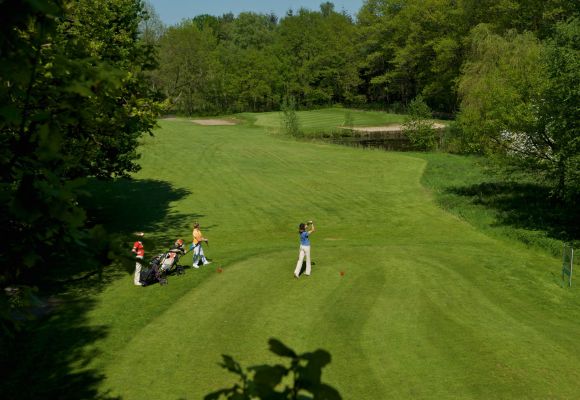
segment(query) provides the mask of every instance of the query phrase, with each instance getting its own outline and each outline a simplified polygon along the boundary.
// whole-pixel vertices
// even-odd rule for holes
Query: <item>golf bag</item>
[[[167,284],[167,279],[163,278],[160,270],[160,266],[165,254],[159,254],[153,258],[150,262],[148,267],[143,267],[140,274],[140,281],[143,286],[147,286],[158,282],[162,285]]]
[[[180,244],[176,243],[168,252],[164,254],[160,262],[160,275],[165,276],[175,273],[179,276],[185,272],[183,266],[179,265],[179,258],[186,254],[182,244]]]

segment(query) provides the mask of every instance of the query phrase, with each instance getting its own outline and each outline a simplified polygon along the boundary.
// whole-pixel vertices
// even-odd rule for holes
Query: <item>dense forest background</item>
[[[0,258],[11,261],[0,266],[0,287],[22,287],[22,293],[47,278],[46,267],[77,268],[81,258],[84,269],[97,269],[109,261],[112,249],[107,233],[88,217],[78,201],[87,180],[124,178],[139,169],[137,148],[141,137],[152,132],[158,116],[167,113],[194,115],[280,110],[286,104],[305,109],[335,105],[405,112],[409,104],[425,104],[433,115],[455,119],[451,128],[458,144],[457,152],[492,156],[501,164],[532,177],[534,183],[545,185],[555,202],[576,208],[580,191],[580,2],[573,0],[366,0],[356,17],[336,11],[332,2],[323,2],[318,10],[290,11],[282,17],[251,12],[218,16],[201,15],[169,27],[163,25],[152,6],[139,0],[7,0],[1,3],[0,24],[0,172],[2,191],[0,198],[0,235],[11,240],[2,243]],[[14,317],[14,303],[20,306],[27,296],[14,297],[3,290],[0,294],[0,322],[8,333],[24,319]]]
[[[201,15],[166,28],[149,5],[151,20],[144,25],[145,38],[159,48],[159,67],[152,76],[156,86],[172,101],[174,110],[188,114],[278,110],[285,95],[294,97],[300,107],[325,106],[340,103],[344,105],[401,109],[420,93],[433,110],[449,114],[457,112],[460,106],[458,82],[467,73],[466,64],[474,56],[473,41],[481,42],[481,30],[491,35],[507,36],[532,35],[536,41],[545,42],[555,35],[558,23],[578,15],[578,2],[563,0],[533,1],[503,0],[366,0],[356,17],[336,11],[332,2],[321,3],[320,10],[289,10],[284,17],[248,12],[237,15],[227,14],[221,16]]]

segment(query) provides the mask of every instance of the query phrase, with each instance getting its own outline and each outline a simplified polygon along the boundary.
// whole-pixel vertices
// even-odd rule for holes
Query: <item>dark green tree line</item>
[[[348,16],[338,13],[327,3],[323,3],[319,12],[300,9],[296,15],[288,16],[281,20],[277,33],[277,52],[283,66],[281,73],[284,83],[284,94],[295,98],[299,105],[308,107],[341,103],[363,102],[358,96],[357,89],[359,82],[356,47],[356,26]]]
[[[303,9],[289,13],[279,20],[273,15],[251,13],[225,14],[219,17],[201,15],[170,29],[160,44],[162,56],[159,78],[168,97],[174,99],[175,111],[186,113],[277,110],[285,96],[295,97],[299,107],[312,107],[340,103],[355,105],[371,103],[388,107],[397,104],[406,105],[419,94],[434,111],[450,113],[457,112],[459,105],[457,85],[469,48],[470,31],[484,22],[494,32],[500,34],[512,30],[519,33],[532,32],[542,41],[553,35],[555,24],[578,13],[577,2],[566,0],[532,1],[514,0],[366,0],[355,18],[335,11],[333,3],[324,1],[318,11]],[[183,59],[190,60],[189,64],[203,64],[206,72],[193,76],[184,73]],[[179,86],[178,81],[190,82]]]
[[[439,111],[454,112],[458,107],[456,87],[468,49],[470,31],[480,24],[485,23],[497,34],[511,30],[522,33],[526,31],[533,32],[541,39],[549,37],[556,23],[578,13],[578,3],[566,0],[534,1],[510,0],[487,0],[483,1],[465,0],[366,0],[358,15],[358,22],[362,57],[361,70],[365,83],[362,87],[370,101],[399,102],[406,104],[417,95],[421,94],[432,108]]]
[[[155,75],[155,79],[172,102],[175,111],[188,114],[226,112],[278,110],[283,99],[288,96],[296,98],[299,106],[314,106],[345,102],[363,102],[357,91],[359,81],[356,47],[356,25],[349,16],[335,12],[332,3],[324,3],[319,11],[300,10],[294,15],[288,15],[279,21],[274,15],[246,12],[236,16],[225,14],[219,17],[202,15],[169,28],[160,41],[160,67]]]

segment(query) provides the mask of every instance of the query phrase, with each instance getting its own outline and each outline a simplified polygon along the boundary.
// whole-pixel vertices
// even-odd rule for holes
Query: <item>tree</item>
[[[210,113],[220,110],[220,99],[222,95],[221,72],[222,67],[218,57],[218,40],[212,28],[204,24],[200,30],[195,20],[187,20],[176,26],[170,27],[160,41],[159,57],[161,66],[155,75],[161,86],[164,93],[177,111],[190,115],[196,113]]]
[[[272,45],[274,38],[274,32],[277,20],[275,15],[270,15],[244,12],[239,14],[232,24],[232,41],[235,46],[241,49],[254,49],[261,50]]]
[[[236,111],[262,111],[276,109],[280,103],[282,82],[280,78],[280,61],[274,53],[272,46],[274,41],[277,20],[274,15],[270,15],[251,13],[240,13],[238,17],[232,22],[231,41],[222,43],[220,50],[220,60],[224,68],[226,81],[233,104],[229,107]]]
[[[545,178],[553,187],[556,197],[572,199],[578,188],[578,162],[580,151],[578,128],[578,107],[580,80],[579,64],[580,34],[578,19],[574,19],[569,22],[558,24],[553,38],[543,45],[532,33],[519,34],[513,31],[504,36],[492,33],[487,25],[483,25],[474,30],[471,39],[472,44],[469,61],[465,66],[459,87],[462,98],[458,121],[470,142],[485,152],[498,156],[508,165],[516,166],[519,170],[536,173],[537,177]]]
[[[146,44],[155,46],[157,45],[165,30],[166,29],[158,14],[151,3],[148,1],[144,1],[144,10],[145,14],[142,20],[139,25],[139,30],[141,34],[141,38]]]
[[[59,22],[54,54],[46,51],[47,58],[54,57],[46,66],[57,66],[61,62],[77,72],[75,85],[72,90],[78,89],[74,100],[79,110],[75,110],[75,114],[62,149],[69,159],[75,159],[67,173],[69,177],[97,176],[102,178],[124,176],[139,169],[136,150],[139,139],[143,133],[150,133],[155,124],[160,107],[156,93],[152,92],[146,73],[156,67],[156,57],[153,46],[141,40],[140,25],[147,15],[140,0],[85,0],[71,3],[67,10],[66,18]],[[45,112],[56,112],[62,101],[70,99],[54,97],[55,86],[66,79],[70,70],[57,68],[46,70],[45,75],[53,75],[46,82],[46,90],[42,94],[53,101],[55,109],[43,107]],[[89,91],[83,90],[82,85],[89,86]],[[61,57],[66,57],[69,61],[63,61]],[[62,50],[57,46],[62,43]]]
[[[285,84],[284,94],[295,98],[298,104],[307,106],[324,105],[340,102],[359,102],[363,100],[358,96],[357,89],[360,80],[358,74],[355,27],[349,17],[335,12],[323,4],[324,13],[309,11],[301,8],[296,15],[288,15],[280,21],[276,43],[276,54],[283,64],[281,71],[282,79]]]
[[[302,137],[303,135],[298,117],[296,113],[296,100],[292,97],[288,97],[283,99],[283,101],[281,105],[281,109],[283,114],[282,119],[282,131],[287,134],[296,137]]]
[[[521,133],[534,131],[537,123],[537,106],[540,101],[540,95],[546,83],[544,65],[541,59],[541,45],[532,33],[520,35],[513,31],[504,37],[493,33],[488,25],[482,24],[472,31],[470,55],[463,69],[463,75],[459,82],[459,92],[461,96],[461,111],[457,120],[463,128],[464,134],[471,138],[471,143],[483,151],[515,155],[533,151],[533,146],[526,150],[527,143]]]
[[[139,40],[139,24],[144,15],[141,3],[136,0],[82,1],[48,0],[43,2],[12,0],[3,5],[12,12],[0,14],[0,53],[3,57],[0,69],[0,171],[2,190],[0,201],[0,236],[10,239],[2,243],[0,257],[9,261],[0,267],[0,286],[17,285],[32,286],[40,280],[38,270],[68,266],[81,258],[85,265],[97,268],[108,262],[108,239],[99,227],[86,227],[84,210],[77,203],[80,180],[87,177],[109,177],[124,176],[138,169],[136,149],[139,137],[153,128],[159,106],[144,75],[145,70],[153,67],[151,47]],[[5,319],[0,322],[10,325],[12,321]],[[6,296],[5,290],[0,290],[0,297]]]
[[[458,104],[456,86],[467,51],[465,40],[471,30],[481,23],[486,23],[491,31],[501,34],[511,30],[521,33],[528,31],[543,39],[549,35],[556,23],[571,15],[577,15],[580,8],[577,1],[567,0],[525,0],[366,0],[358,15],[359,45],[361,53],[361,69],[365,92],[371,100],[388,103],[401,102],[405,104],[420,93],[427,103],[436,110],[450,113],[456,111]]]
[[[282,83],[278,74],[280,65],[279,60],[271,53],[270,49],[261,49],[249,48],[244,50],[234,46],[220,48],[221,58],[224,68],[224,77],[231,102],[226,106],[234,111],[250,111],[255,112],[275,109],[279,105]]]
[[[320,10],[321,14],[325,17],[331,16],[335,11],[335,7],[333,3],[328,1],[320,4]]]
[[[556,183],[556,191],[557,195],[577,204],[580,193],[580,46],[580,19],[577,17],[567,22],[557,24],[552,37],[548,40],[543,54],[546,64],[546,69],[548,76],[548,83],[543,94],[539,112],[540,124],[546,137],[550,138],[552,162],[548,170],[552,180]]]
[[[458,2],[449,0],[417,0],[397,1],[374,0],[366,2],[359,14],[360,38],[363,59],[361,65],[371,99],[391,103],[396,101],[406,104],[418,94],[422,94],[427,102],[440,111],[452,112],[455,108],[454,81],[458,74],[461,63],[461,38],[468,30],[462,18]]]
[[[433,126],[432,113],[428,105],[424,102],[423,97],[420,95],[411,101],[408,107],[408,114],[403,125],[403,132],[409,139],[414,148],[420,150],[431,150],[435,148],[437,144],[437,134]]]

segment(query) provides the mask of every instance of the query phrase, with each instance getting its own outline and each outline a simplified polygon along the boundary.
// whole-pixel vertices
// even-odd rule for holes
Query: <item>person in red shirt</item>
[[[131,251],[136,254],[136,264],[134,278],[134,284],[138,286],[142,286],[142,283],[140,281],[140,275],[142,267],[141,263],[144,257],[145,252],[144,247],[142,241],[141,241],[145,233],[139,231],[136,235],[141,239],[135,242]]]

